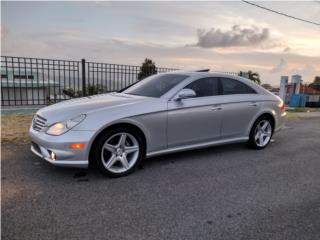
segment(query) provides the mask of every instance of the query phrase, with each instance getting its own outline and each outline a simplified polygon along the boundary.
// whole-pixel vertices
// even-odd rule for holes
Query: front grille
[[[46,123],[47,120],[44,118],[38,115],[35,115],[34,119],[33,120],[33,129],[37,131],[41,131],[44,127]]]

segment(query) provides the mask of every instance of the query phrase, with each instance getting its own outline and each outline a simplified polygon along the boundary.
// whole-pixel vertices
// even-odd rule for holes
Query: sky
[[[320,74],[320,26],[298,21],[263,10],[240,1],[216,2],[82,2],[7,2],[1,1],[1,55],[79,60],[83,58],[89,61],[112,63],[140,65],[145,58],[151,58],[158,67],[166,67],[184,69],[210,68],[212,70],[234,72],[252,70],[260,74],[262,82],[279,86],[280,76],[298,74],[302,75],[304,82],[312,82],[315,76]],[[262,6],[304,19],[320,23],[320,1],[298,2],[288,1],[278,2],[255,2]]]

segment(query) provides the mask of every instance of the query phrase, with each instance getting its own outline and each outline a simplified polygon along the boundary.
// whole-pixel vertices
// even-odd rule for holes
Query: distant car
[[[32,140],[31,151],[56,166],[77,167],[87,167],[90,162],[95,163],[104,174],[113,177],[123,176],[132,172],[144,158],[181,151],[237,142],[248,142],[250,146],[256,149],[263,149],[268,145],[274,132],[280,129],[284,122],[285,116],[284,105],[281,99],[247,79],[232,75],[203,72],[174,72],[170,73],[160,74],[151,76],[118,93],[112,93],[92,96],[69,100],[40,109],[35,115],[30,130],[30,135]]]

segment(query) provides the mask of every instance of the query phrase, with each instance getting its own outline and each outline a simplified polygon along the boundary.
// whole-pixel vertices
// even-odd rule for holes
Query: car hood
[[[76,117],[81,114],[88,114],[96,111],[110,109],[121,106],[133,104],[149,99],[148,97],[137,96],[119,93],[111,93],[107,94],[104,94],[73,99],[65,101],[45,107],[39,110],[37,114],[47,119],[47,124],[49,125],[58,121],[67,120],[71,118]]]

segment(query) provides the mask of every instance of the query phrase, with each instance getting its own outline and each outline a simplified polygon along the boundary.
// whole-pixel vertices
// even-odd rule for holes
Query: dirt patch
[[[27,114],[29,115],[20,114],[22,115],[11,115],[1,116],[1,142],[28,142],[29,140],[28,132],[30,127],[33,116],[34,115]]]

